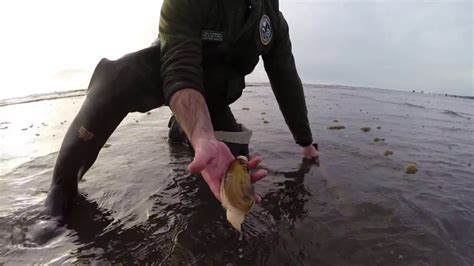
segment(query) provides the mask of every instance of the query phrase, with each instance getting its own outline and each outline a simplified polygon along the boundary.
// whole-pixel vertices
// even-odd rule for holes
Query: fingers
[[[251,159],[248,163],[249,168],[256,168],[262,161],[262,157],[258,156],[255,156],[255,157]]]
[[[309,159],[313,159],[318,157],[320,155],[316,152],[310,152],[304,151],[303,154],[303,158]]]
[[[320,156],[320,152],[313,147],[315,146],[309,145],[311,146],[303,147],[302,149],[302,153],[304,158],[308,159],[312,159],[317,158]]]
[[[252,182],[256,182],[263,178],[264,177],[268,174],[268,171],[264,169],[261,169],[255,172],[250,174],[250,175]]]
[[[252,180],[252,182],[256,182],[266,176],[268,173],[266,170],[262,169],[259,170],[250,174],[250,176]],[[249,168],[256,168],[262,161],[262,157],[258,156],[253,157],[248,163]]]
[[[200,153],[196,153],[196,154],[193,161],[188,165],[188,170],[192,173],[198,173],[202,171],[206,167],[208,163],[211,158],[208,156],[203,155]]]
[[[210,186],[211,191],[217,199],[217,200],[221,201],[220,194],[220,184],[218,182],[210,181],[212,182],[208,182],[209,188]]]
[[[255,194],[256,202],[257,204],[261,203],[262,199],[262,198],[259,194]]]
[[[313,160],[311,159],[315,159],[319,158],[320,154],[318,151],[317,153],[309,155],[305,154],[304,153],[303,158]]]

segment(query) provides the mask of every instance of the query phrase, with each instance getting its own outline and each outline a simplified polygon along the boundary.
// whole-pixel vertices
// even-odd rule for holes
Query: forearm
[[[306,104],[304,97],[304,93],[302,92],[302,88],[294,87],[293,86],[294,92],[293,96],[288,93],[281,93],[275,92],[276,98],[285,121],[289,128],[297,144],[303,147],[312,144],[312,134],[309,123],[308,118],[308,114]],[[301,90],[301,93],[295,92],[299,90]]]
[[[307,146],[312,144],[312,135],[308,119],[308,113],[302,84],[295,67],[294,61],[292,59],[291,62],[285,65],[274,65],[270,66],[266,64],[266,69],[278,104],[288,126],[296,142],[301,146]]]
[[[271,85],[285,120],[296,141],[299,145],[304,147],[312,144],[312,136],[307,115],[307,111],[302,83],[297,72],[294,57],[292,51],[288,25],[281,12],[279,18],[276,23],[278,26],[275,33],[274,45],[270,53],[263,55],[264,66],[270,80]]]
[[[170,100],[170,107],[176,118],[184,130],[194,148],[200,139],[215,139],[214,131],[207,106],[204,98],[201,93],[193,89],[183,89],[173,94]]]

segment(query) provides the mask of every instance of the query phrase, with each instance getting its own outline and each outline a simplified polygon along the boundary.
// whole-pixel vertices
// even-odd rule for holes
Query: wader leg
[[[174,115],[172,115],[168,123],[169,132],[168,133],[168,140],[171,142],[179,143],[183,144],[190,145],[190,143],[186,135],[186,134],[176,119]]]
[[[163,100],[154,95],[155,89],[160,91],[149,77],[150,73],[142,69],[143,64],[136,64],[141,62],[140,58],[148,56],[150,52],[146,49],[129,55],[115,61],[104,59],[97,66],[91,79],[86,98],[83,104],[68,130],[61,146],[54,170],[51,188],[46,201],[46,214],[56,217],[63,217],[71,205],[78,192],[78,182],[95,161],[102,147],[113,132],[128,113],[136,111],[144,112],[163,105]]]
[[[227,105],[226,107],[209,107],[209,110],[213,127],[215,131],[216,138],[226,144],[234,156],[242,155],[248,157],[249,155],[249,150],[248,146],[252,132],[242,125],[237,123],[230,109]],[[169,121],[168,125],[169,129],[169,141],[174,142],[181,143],[189,145],[190,143],[183,130],[173,115]]]
[[[110,105],[101,105],[88,97],[69,128],[64,139],[54,168],[52,184],[46,203],[48,210],[48,214],[55,216],[63,216],[77,194],[78,190],[78,182],[95,161],[100,150],[112,133],[124,118],[128,112],[125,110],[113,110]],[[93,114],[100,114],[99,118]]]
[[[249,157],[249,143],[252,132],[250,131],[241,124],[237,123],[235,118],[229,106],[210,106],[209,109],[212,122],[215,132],[216,138],[221,141],[225,143],[229,148],[232,154],[235,156],[243,155],[244,156]]]
[[[215,135],[217,139],[225,143],[228,147],[233,155],[236,157],[240,155],[249,158],[249,145],[252,133],[253,132],[248,129],[242,124],[238,124],[241,128],[239,132],[217,131],[215,131]]]

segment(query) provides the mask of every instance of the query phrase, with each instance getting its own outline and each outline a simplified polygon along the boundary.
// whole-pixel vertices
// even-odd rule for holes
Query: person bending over
[[[205,0],[164,0],[161,11],[158,38],[151,47],[126,55],[117,60],[101,59],[92,76],[85,100],[65,136],[54,168],[51,187],[45,203],[45,213],[53,217],[64,218],[78,193],[78,182],[95,161],[101,148],[126,115],[131,112],[145,112],[161,106],[169,106],[173,113],[169,125],[169,140],[187,142],[194,148],[194,158],[187,168],[193,173],[201,173],[216,198],[220,199],[219,190],[223,175],[231,161],[238,155],[248,156],[248,145],[252,132],[237,122],[228,106],[240,97],[245,86],[244,76],[252,72],[261,57],[277,102],[296,143],[301,146],[303,157],[308,158],[318,157],[318,152],[312,144],[313,140],[307,116],[307,111],[302,84],[297,72],[291,48],[288,25],[279,8],[278,0],[239,0],[227,1]],[[251,174],[255,182],[267,174],[263,169]],[[260,164],[261,158],[255,158],[249,162],[252,168]]]

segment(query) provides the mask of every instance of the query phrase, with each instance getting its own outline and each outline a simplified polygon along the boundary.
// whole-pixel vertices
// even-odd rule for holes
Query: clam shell
[[[231,223],[233,227],[239,231],[241,231],[241,224],[243,223],[245,216],[251,209],[255,202],[255,194],[254,189],[248,170],[247,162],[246,158],[240,158],[240,155],[238,158],[231,162],[221,185],[221,198],[223,207],[227,210],[227,220]]]

